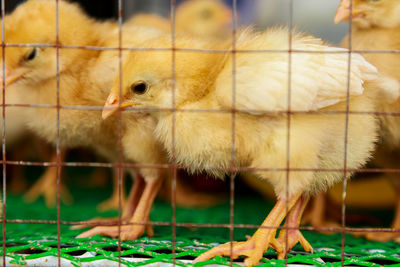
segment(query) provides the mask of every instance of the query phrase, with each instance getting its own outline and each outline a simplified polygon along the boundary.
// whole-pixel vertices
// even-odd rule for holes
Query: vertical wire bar
[[[231,168],[234,169],[235,167],[235,153],[236,141],[235,137],[236,127],[236,45],[237,23],[237,0],[232,0],[232,52],[231,50],[232,58],[232,108],[231,112],[232,118],[231,133],[232,131],[231,150]],[[230,175],[230,221],[229,225],[230,235],[230,265],[233,266],[233,253],[234,231],[234,210],[235,202],[234,198],[235,192],[235,174],[231,170]]]
[[[288,77],[287,75],[288,80],[288,84],[287,91],[288,89],[287,102],[287,120],[286,153],[286,200],[285,211],[287,216],[289,209],[289,193],[290,171],[290,143],[291,135],[290,137],[291,125],[291,101],[292,97],[291,96],[292,88],[291,84],[292,80],[292,41],[293,19],[293,0],[289,0],[289,4],[288,9],[289,13],[288,30]],[[285,252],[288,247],[288,234],[285,237]],[[285,266],[289,265],[288,264],[288,254],[285,254]],[[286,227],[284,230],[288,231],[287,224]]]
[[[119,109],[118,116],[118,165],[117,169],[118,183],[118,266],[121,267],[121,235],[122,213],[122,186],[123,172],[122,168],[123,158],[122,135],[122,110]],[[118,49],[119,47],[118,53],[119,59],[118,63],[119,75],[119,108],[122,103],[122,81],[123,77],[122,58],[122,52],[123,52],[122,48],[123,44],[122,43],[122,21],[123,17],[122,0],[118,0]]]
[[[3,266],[6,266],[6,165],[7,167],[6,160],[6,136],[5,125],[6,127],[5,118],[6,111],[5,106],[5,32],[4,34],[5,28],[5,0],[1,0],[1,12],[2,22],[1,20],[2,33],[1,37],[2,41],[2,88],[3,103],[2,110],[2,156],[3,163],[2,164],[3,169],[2,178],[3,186],[2,193],[2,226],[3,242],[2,246],[3,252]]]
[[[172,76],[172,129],[172,157],[171,170],[172,174],[171,187],[171,191],[172,221],[172,254],[173,266],[177,265],[176,264],[176,186],[177,172],[176,153],[175,146],[176,114],[176,45],[175,26],[176,4],[176,0],[170,0],[171,34],[171,41],[172,46],[171,50],[172,54],[172,62],[171,66]]]
[[[56,0],[56,83],[57,97],[56,112],[57,122],[56,153],[56,161],[57,175],[56,179],[57,191],[57,240],[58,264],[61,267],[61,240],[60,242],[61,237],[60,220],[61,222],[60,215],[61,214],[60,207],[60,190],[61,171],[60,140],[60,63],[59,59],[60,53],[59,28],[59,0]]]
[[[348,181],[347,176],[347,158],[348,136],[349,110],[350,102],[349,103],[350,97],[350,76],[351,68],[352,46],[352,15],[349,15],[349,22],[348,35],[349,35],[348,42],[348,47],[349,51],[348,56],[347,81],[346,103],[345,124],[344,147],[344,162],[343,173],[344,177],[343,182],[342,205],[341,212],[341,229],[342,227],[341,236],[341,266],[344,266],[345,246],[345,238],[346,216],[346,203],[347,181]],[[352,14],[353,7],[353,0],[350,0],[350,14]]]

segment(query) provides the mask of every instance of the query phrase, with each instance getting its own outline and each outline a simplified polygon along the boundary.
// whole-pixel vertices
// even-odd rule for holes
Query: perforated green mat
[[[7,259],[12,259],[10,263],[24,265],[35,259],[45,258],[50,256],[57,257],[57,226],[48,224],[6,223],[6,253]],[[75,266],[84,265],[91,262],[105,260],[112,262],[118,262],[118,241],[114,239],[98,236],[92,238],[80,239],[73,238],[84,230],[70,230],[68,225],[61,225],[61,258]],[[121,263],[127,266],[140,266],[152,263],[173,263],[172,246],[172,226],[155,226],[155,238],[144,237],[136,241],[122,242],[121,247]],[[385,243],[373,242],[368,242],[364,239],[346,235],[345,257],[344,264],[350,266],[400,266],[400,245],[392,242]],[[190,261],[207,249],[218,243],[224,243],[229,241],[229,230],[225,228],[202,228],[190,229],[182,227],[176,227],[176,265],[191,266]],[[296,246],[293,252],[288,256],[288,264],[302,264],[320,266],[341,266],[341,234],[327,235],[304,231],[304,234],[316,250],[314,254],[303,253],[301,246]],[[95,190],[91,190],[75,194],[75,203],[69,206],[61,205],[61,220],[70,221],[85,220],[99,215],[95,209],[96,204],[103,200],[105,195]],[[31,204],[24,203],[21,196],[7,194],[7,219],[21,219],[56,220],[56,209],[47,209],[41,200]],[[251,224],[258,225],[264,218],[271,206],[262,199],[252,196],[238,196],[235,201],[235,224]],[[178,208],[176,212],[176,221],[183,223],[229,223],[229,204],[223,204],[209,209],[193,210]],[[163,222],[171,222],[172,209],[170,205],[161,201],[156,201],[151,214],[152,221]],[[274,252],[270,249],[265,255],[261,262],[262,266],[281,266],[285,264],[284,260],[277,260]],[[247,235],[251,235],[256,229],[235,229],[234,234],[235,240],[244,240]],[[230,265],[229,258],[218,257],[210,261],[196,264],[197,267],[209,264]],[[116,216],[116,212],[102,213],[101,216]]]

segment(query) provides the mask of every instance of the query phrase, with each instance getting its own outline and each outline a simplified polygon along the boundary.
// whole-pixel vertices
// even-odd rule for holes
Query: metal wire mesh
[[[56,4],[56,45],[46,44],[11,44],[4,41],[4,18],[2,22],[3,83],[2,124],[3,207],[2,232],[3,247],[2,251],[3,265],[11,258],[9,263],[24,264],[30,260],[51,256],[57,257],[58,267],[63,264],[62,259],[66,259],[78,267],[82,263],[105,259],[129,266],[139,266],[156,262],[162,262],[180,266],[190,264],[183,260],[196,258],[206,248],[211,248],[210,243],[223,243],[227,238],[203,235],[201,239],[196,236],[186,237],[179,236],[178,227],[192,227],[208,229],[221,227],[229,230],[229,241],[233,244],[236,229],[255,229],[257,222],[251,225],[236,223],[235,208],[237,204],[235,192],[235,173],[242,171],[267,171],[286,172],[286,182],[290,184],[290,172],[299,171],[342,172],[345,178],[348,172],[375,172],[400,173],[400,169],[351,169],[347,168],[348,118],[350,114],[389,116],[399,116],[400,113],[393,112],[349,111],[351,58],[351,53],[399,53],[399,50],[354,50],[334,53],[348,53],[348,78],[346,107],[345,111],[320,111],[304,112],[291,110],[291,57],[293,53],[322,53],[292,49],[293,0],[288,1],[289,19],[289,50],[272,50],[246,51],[236,49],[236,34],[238,29],[236,0],[232,0],[233,13],[232,24],[232,50],[216,50],[184,49],[175,47],[175,23],[176,1],[170,0],[171,20],[171,35],[172,49],[154,48],[155,51],[164,50],[172,51],[173,98],[172,103],[173,123],[172,128],[172,161],[168,164],[159,165],[127,163],[123,161],[122,132],[122,122],[121,111],[118,115],[119,155],[117,163],[85,162],[64,162],[60,156],[60,109],[102,110],[102,106],[60,105],[60,71],[59,52],[63,49],[118,50],[120,83],[122,83],[122,53],[126,50],[149,50],[144,48],[122,47],[122,25],[123,3],[118,0],[119,47],[104,47],[61,45],[59,41],[59,0],[54,0]],[[119,232],[121,226],[127,224],[122,222],[122,194],[123,168],[157,168],[168,169],[173,177],[171,189],[172,200],[171,209],[172,215],[169,221],[141,223],[162,227],[171,227],[171,234],[155,238],[142,238],[135,241],[121,242],[120,237],[116,240],[97,237],[85,239],[73,239],[77,232],[68,230],[67,226],[80,223],[80,221],[62,220],[61,213],[68,208],[61,206],[61,167],[118,167],[120,201],[119,202],[118,220]],[[176,203],[176,188],[177,170],[187,168],[177,164],[175,152],[175,117],[177,112],[223,112],[232,114],[232,143],[231,164],[229,168],[223,170],[230,174],[230,183],[229,222],[207,223],[197,223],[179,222]],[[235,148],[236,114],[250,111],[236,109],[236,71],[235,58],[238,53],[289,53],[288,78],[288,100],[289,106],[287,111],[264,111],[272,114],[283,113],[287,115],[287,135],[286,168],[246,168],[235,166]],[[325,230],[340,233],[340,240],[337,234],[326,238],[322,235],[310,233],[310,238],[318,251],[311,255],[304,255],[298,252],[290,253],[285,260],[274,260],[275,253],[270,251],[265,254],[268,259],[263,258],[262,264],[278,266],[292,264],[305,264],[325,266],[329,263],[333,266],[345,265],[374,266],[384,263],[389,266],[400,266],[400,251],[398,246],[393,243],[366,243],[345,234],[349,232],[371,232],[375,231],[390,232],[400,232],[400,229],[384,228],[354,228],[346,226],[346,193],[347,179],[344,180],[341,214],[341,227],[320,228],[312,227],[299,228],[310,231]],[[181,51],[219,53],[231,53],[233,62],[232,75],[233,82],[232,109],[226,110],[184,110],[176,108],[175,69],[176,53]],[[57,105],[22,104],[5,104],[5,47],[42,47],[55,47],[57,56]],[[291,115],[304,113],[311,114],[325,113],[330,114],[344,114],[346,118],[343,163],[343,169],[318,169],[292,168],[290,162],[290,141]],[[57,109],[57,122],[56,162],[36,162],[24,160],[14,161],[7,159],[6,150],[5,114],[8,107],[27,107]],[[57,219],[28,220],[24,219],[7,219],[7,198],[6,171],[8,165],[27,166],[55,166],[57,170]],[[217,258],[199,265],[208,264],[237,265],[233,259]],[[133,264],[127,257],[132,256],[150,258]],[[1,0],[2,19],[5,17],[5,0]],[[19,224],[29,224],[28,229],[23,231],[17,228]],[[50,233],[46,225],[56,225],[56,231]],[[79,256],[88,253],[83,259],[76,256],[75,251],[84,251]],[[49,232],[46,236],[32,234],[32,229],[38,233]],[[26,255],[26,251],[33,249],[35,253]],[[351,33],[348,45],[352,47]],[[349,34],[353,31],[349,22]],[[126,110],[137,111],[134,107]],[[290,205],[286,202],[286,212]],[[330,248],[324,248],[328,242]],[[285,196],[290,196],[288,190]]]

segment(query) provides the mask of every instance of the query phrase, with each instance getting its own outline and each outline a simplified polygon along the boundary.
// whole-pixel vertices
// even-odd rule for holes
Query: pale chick
[[[181,4],[176,8],[175,25],[175,32],[179,34],[183,33],[192,34],[206,38],[226,38],[230,36],[232,31],[231,25],[232,23],[232,10],[221,1],[219,0],[187,0]],[[139,14],[134,16],[126,22],[126,25],[141,25],[155,27],[167,32],[171,32],[171,20],[167,19],[155,14]]]
[[[397,0],[379,0],[375,1],[357,0],[353,0],[352,13],[350,10],[350,0],[342,0],[338,8],[335,18],[336,23],[347,20],[352,16],[352,31],[351,48],[357,50],[400,50],[400,2]],[[388,93],[386,98],[382,97],[377,104],[377,111],[381,112],[396,113],[400,112],[400,101],[397,94],[390,93],[390,89],[399,86],[400,78],[400,54],[388,52],[386,53],[363,53],[364,57],[370,62],[375,65],[382,74],[391,78],[386,83]],[[378,147],[376,155],[374,159],[375,164],[384,168],[398,168],[398,163],[400,147],[400,119],[398,116],[386,115],[379,116],[381,124],[381,141]],[[394,217],[392,224],[392,228],[400,229],[400,180],[397,173],[388,173],[385,175],[392,180],[397,194]],[[366,233],[367,239],[383,241],[394,240],[400,243],[400,232],[395,232],[385,233],[380,232],[376,233]],[[349,44],[348,35],[342,41],[341,46],[348,47]]]
[[[119,103],[125,107],[147,108],[157,121],[155,135],[171,156],[175,154],[177,163],[194,171],[205,171],[222,178],[232,165],[232,108],[236,109],[234,125],[235,129],[234,163],[237,168],[254,169],[253,173],[273,184],[278,201],[263,223],[267,228],[260,227],[248,241],[233,243],[232,257],[246,256],[245,265],[250,266],[257,264],[269,247],[276,249],[281,259],[299,241],[306,251],[312,251],[312,247],[298,229],[280,231],[279,237],[275,239],[276,229],[286,217],[286,226],[297,228],[309,196],[325,190],[331,185],[343,179],[343,171],[314,172],[309,169],[325,169],[332,170],[343,169],[344,163],[345,131],[348,135],[347,152],[347,168],[356,169],[362,166],[370,156],[377,138],[377,124],[373,115],[350,113],[347,128],[346,123],[347,66],[348,56],[345,49],[329,47],[319,39],[299,34],[292,34],[293,49],[302,51],[291,55],[291,110],[299,112],[290,116],[290,168],[303,170],[289,172],[289,187],[286,182],[288,123],[287,111],[288,89],[288,53],[281,50],[288,50],[289,34],[286,29],[274,29],[261,33],[255,33],[249,29],[238,32],[236,47],[235,104],[232,106],[232,54],[220,53],[180,51],[179,48],[204,49],[230,48],[225,45],[213,45],[208,41],[183,36],[176,39],[175,67],[175,81],[172,75],[172,51],[148,51],[132,52],[124,63],[121,98],[119,92],[119,77],[117,77],[105,107],[103,115],[107,116],[110,108]],[[374,111],[375,90],[364,91],[363,83],[377,78],[377,70],[358,54],[351,54],[350,111]],[[198,257],[195,262],[206,260],[220,255],[229,256],[232,248],[229,243],[214,248]],[[148,41],[156,47],[171,47],[171,39],[167,36]],[[175,95],[176,108],[186,111],[173,113],[167,110],[173,108],[172,100]],[[238,52],[242,50],[280,50],[275,52]],[[283,250],[287,235],[289,248]],[[324,113],[304,114],[310,111],[320,111]],[[304,53],[304,51],[317,51],[323,53]],[[175,132],[171,124],[175,118]],[[199,110],[212,110],[206,113]],[[289,212],[286,216],[286,203]]]
[[[59,48],[59,97],[60,105],[71,107],[60,109],[59,129],[61,146],[68,148],[81,146],[90,148],[111,162],[117,161],[119,154],[118,145],[117,118],[104,121],[101,117],[101,109],[111,87],[119,65],[119,49],[102,51],[98,49]],[[8,90],[14,90],[21,93],[22,104],[57,105],[57,51],[55,47],[41,47],[5,47],[5,62],[6,66],[5,81]],[[13,44],[39,44],[56,45],[56,2],[45,0],[30,0],[21,5],[10,15],[5,17],[5,42]],[[59,1],[59,44],[66,46],[81,46],[118,47],[119,31],[115,24],[107,22],[98,22],[90,18],[76,5],[63,1]],[[57,111],[54,107],[46,108],[34,107],[24,109],[24,115],[30,127],[33,131],[53,144],[57,143]],[[135,46],[135,41],[156,37],[161,31],[152,28],[142,27],[123,28],[123,33],[130,45]],[[140,198],[141,191],[131,191],[130,201],[124,210],[124,219],[128,219],[133,215],[136,205]],[[137,155],[145,155],[143,160],[138,159],[138,163],[146,164],[148,151],[142,151]],[[138,129],[146,129],[146,126],[138,125]],[[147,124],[145,119],[137,119]]]

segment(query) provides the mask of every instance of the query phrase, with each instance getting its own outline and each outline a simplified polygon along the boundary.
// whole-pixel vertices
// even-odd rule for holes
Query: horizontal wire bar
[[[176,169],[184,170],[191,169],[187,166],[168,164],[140,164],[125,162],[127,163],[112,163],[90,162],[60,162],[59,165],[65,167],[95,167],[112,168],[116,167],[125,168],[138,168],[161,169],[178,168]],[[338,168],[339,169],[319,168],[272,168],[250,167],[204,167],[204,171],[222,170],[228,172],[236,172],[259,171],[264,171],[285,172],[289,171],[294,172],[343,172],[344,169]],[[22,161],[15,161],[7,160],[6,165],[26,166],[49,167],[56,167],[58,163],[54,162],[44,162]],[[390,168],[364,168],[354,169],[346,168],[346,170],[350,172],[363,173],[400,173],[400,169]],[[4,163],[0,159],[0,164]]]
[[[390,112],[368,111],[355,111],[335,110],[319,110],[303,111],[289,110],[291,111],[283,110],[263,110],[241,109],[235,109],[237,110],[229,109],[187,109],[159,108],[153,108],[131,107],[126,107],[118,109],[121,111],[126,112],[133,112],[144,113],[155,112],[196,113],[258,113],[254,116],[273,115],[303,115],[307,114],[316,115],[336,115],[340,114],[363,115],[390,116],[400,116],[400,112]],[[42,108],[57,109],[57,105],[47,104],[0,104],[0,106],[10,107],[31,108]],[[58,109],[79,110],[86,110],[99,111],[105,108],[102,106],[70,105],[60,105]]]
[[[331,51],[325,51],[294,49],[278,49],[274,50],[268,49],[259,49],[255,50],[241,49],[214,49],[194,48],[164,47],[156,48],[134,47],[114,47],[92,46],[66,45],[61,45],[37,43],[5,43],[4,47],[33,47],[50,48],[71,49],[99,50],[101,51],[104,50],[117,51],[121,50],[128,51],[169,51],[173,50],[179,52],[195,52],[218,53],[233,53],[231,52],[240,53],[302,53],[325,54],[336,54],[359,53],[400,53],[400,50],[394,49],[354,49]]]
[[[298,227],[282,226],[269,226],[246,224],[234,224],[233,223],[234,228],[240,229],[256,229],[260,228],[271,229],[297,229],[309,231],[349,232],[400,232],[400,228],[382,228],[362,227],[358,228],[354,227],[324,227],[302,226]],[[225,228],[229,229],[233,224],[204,223],[180,223],[176,222],[175,225],[178,227],[185,227],[192,228],[196,227],[201,228]],[[66,225],[106,226],[117,226],[118,224],[114,222],[109,222],[101,221],[97,222],[79,221],[65,221],[61,220],[59,224]],[[34,224],[50,224],[57,225],[57,220],[36,220],[14,219],[7,219],[5,223],[14,223],[21,224],[19,223]],[[163,226],[172,226],[173,224],[172,222],[121,222],[121,225],[140,225]]]

